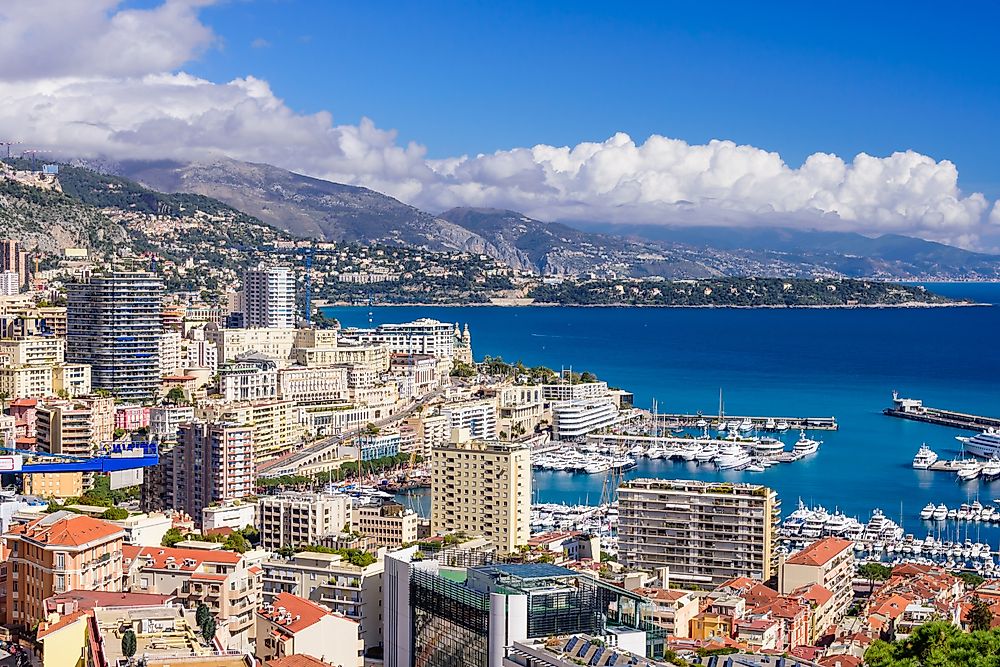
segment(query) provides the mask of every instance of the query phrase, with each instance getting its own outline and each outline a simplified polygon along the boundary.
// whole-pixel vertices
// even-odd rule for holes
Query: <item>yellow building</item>
[[[65,473],[42,473],[24,474],[22,492],[27,495],[34,495],[43,498],[54,498],[61,499],[80,496],[84,493],[83,484],[83,473],[77,472],[69,472]]]
[[[511,553],[529,541],[531,490],[530,448],[520,443],[463,439],[464,429],[454,429],[450,443],[433,450],[431,532],[437,535],[456,532],[485,536],[503,554]]]
[[[723,637],[727,638],[732,636],[733,631],[733,618],[729,616],[704,612],[693,617],[690,621],[690,638],[699,641],[706,641],[713,638]]]
[[[56,615],[41,624],[37,632],[37,640],[41,643],[43,652],[42,667],[85,667],[85,661],[89,615],[86,611],[76,611],[60,618]]]
[[[243,402],[207,401],[199,402],[195,409],[195,419],[213,422],[230,422],[251,427],[254,446],[254,459],[257,464],[279,457],[301,442],[304,435],[304,429],[299,419],[299,411],[295,401],[273,400]]]

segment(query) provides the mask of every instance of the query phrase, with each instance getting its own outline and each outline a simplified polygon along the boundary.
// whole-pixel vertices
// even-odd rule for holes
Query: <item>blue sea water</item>
[[[649,407],[655,397],[661,412],[717,412],[720,387],[728,414],[837,417],[841,430],[811,434],[824,442],[816,456],[759,472],[721,472],[697,464],[644,460],[626,476],[742,480],[776,488],[787,514],[799,500],[841,510],[865,520],[877,506],[920,538],[937,527],[919,520],[919,512],[929,501],[954,506],[975,498],[987,504],[1000,496],[1000,481],[959,484],[953,474],[913,470],[911,459],[923,441],[947,459],[961,453],[955,436],[973,433],[882,416],[894,390],[933,406],[1000,416],[1000,307],[905,309],[685,309],[536,307],[375,307],[371,309],[374,323],[406,321],[425,316],[469,325],[476,359],[488,354],[512,361],[592,371],[610,384],[634,392],[637,406]],[[600,499],[603,476],[537,471],[533,481],[537,502],[596,502]],[[927,285],[942,294],[1000,305],[1000,284],[951,283]],[[368,307],[332,307],[325,312],[348,326],[367,326]],[[1000,529],[973,527],[969,533],[998,544]],[[798,435],[790,432],[784,437],[790,444]]]

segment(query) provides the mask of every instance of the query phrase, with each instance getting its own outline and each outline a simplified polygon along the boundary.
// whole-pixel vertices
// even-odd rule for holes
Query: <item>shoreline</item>
[[[742,305],[706,304],[698,305],[672,304],[640,304],[620,303],[598,304],[566,304],[541,302],[526,304],[508,304],[487,302],[453,303],[413,302],[415,303],[372,303],[371,307],[389,308],[404,307],[447,308],[480,307],[503,308],[607,308],[704,309],[739,309],[743,310],[764,309],[923,309],[969,307],[993,307],[994,304],[982,302],[963,302],[941,303],[908,302],[897,304],[860,304],[796,305],[776,304]],[[331,302],[316,306],[318,309],[352,307],[362,308],[368,305],[348,302]]]

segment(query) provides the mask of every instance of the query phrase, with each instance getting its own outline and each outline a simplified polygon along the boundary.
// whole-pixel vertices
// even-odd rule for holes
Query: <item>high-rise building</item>
[[[625,567],[648,571],[669,566],[670,579],[677,582],[712,587],[735,577],[749,577],[766,581],[775,573],[777,561],[774,545],[780,513],[780,504],[774,491],[764,486],[742,483],[655,479],[633,479],[619,487],[619,559]]]
[[[20,244],[17,240],[5,239],[0,242],[0,271],[17,273],[17,283],[18,289],[27,283],[29,268],[29,261],[27,252],[22,250]]]
[[[523,444],[506,442],[474,440],[460,441],[459,437],[453,437],[451,442],[433,450],[431,531],[435,534],[459,532],[482,536],[490,540],[501,554],[509,554],[528,542],[531,498],[531,476],[530,449]]]
[[[475,439],[490,440],[496,439],[498,435],[497,420],[497,406],[493,399],[444,404],[439,413],[448,418],[450,429],[467,429],[471,437]]]
[[[67,342],[66,359],[70,362],[91,364],[91,380],[93,388],[107,390],[123,403],[149,403],[157,397],[160,383],[160,335],[162,331],[161,304],[163,287],[161,279],[152,273],[137,271],[116,271],[105,274],[95,274],[80,282],[67,285]]]
[[[179,425],[176,445],[168,452],[161,452],[159,467],[163,482],[162,497],[158,499],[164,508],[171,508],[183,511],[193,517],[200,518],[205,507],[213,503],[240,499],[253,493],[256,478],[253,454],[252,428],[234,423],[192,421]],[[155,503],[149,503],[149,507],[154,508]]]
[[[296,324],[295,279],[292,268],[283,266],[268,266],[262,263],[255,268],[246,271],[243,284],[245,325],[249,328],[294,328]]]
[[[283,546],[296,547],[318,543],[321,538],[344,530],[351,521],[351,511],[352,505],[350,497],[342,494],[325,494],[287,492],[281,494],[261,497],[257,513],[262,548],[276,550]]]

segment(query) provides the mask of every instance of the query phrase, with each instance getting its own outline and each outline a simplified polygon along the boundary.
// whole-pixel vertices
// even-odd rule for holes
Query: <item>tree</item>
[[[226,539],[223,546],[224,549],[234,551],[238,553],[244,553],[250,549],[251,545],[243,535],[238,532],[232,532]]]
[[[977,595],[973,595],[971,607],[967,613],[965,619],[970,631],[987,630],[991,627],[994,615],[990,608],[989,604],[982,599]]]
[[[128,518],[130,514],[128,510],[120,507],[111,507],[104,511],[101,516],[102,519],[113,521],[120,521]]]
[[[963,581],[967,589],[975,589],[985,581],[985,578],[974,572],[961,572],[956,576]]]
[[[874,562],[866,562],[858,568],[858,574],[868,580],[869,584],[869,593],[873,590],[875,581],[885,581],[890,577],[892,571],[890,567]]]
[[[183,389],[179,387],[173,387],[167,392],[165,399],[166,402],[176,405],[186,402],[186,395]]]
[[[202,635],[206,642],[211,642],[215,636],[216,628],[216,619],[209,617],[203,625],[201,625]]]
[[[184,540],[185,538],[184,534],[177,527],[172,527],[167,530],[162,539],[161,544],[166,547],[173,547],[178,543]]]
[[[374,436],[379,434],[380,430],[378,426],[373,423],[367,423],[364,429],[364,434]]]
[[[203,627],[207,621],[207,620],[211,618],[211,612],[207,605],[203,603],[198,603],[196,610],[196,622],[199,627]]]
[[[125,657],[130,658],[134,656],[137,650],[137,638],[134,631],[131,629],[127,629],[124,633],[121,640],[121,645],[122,655]]]

